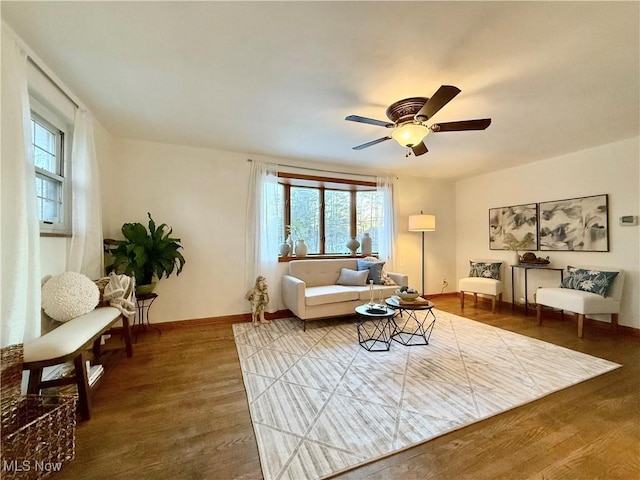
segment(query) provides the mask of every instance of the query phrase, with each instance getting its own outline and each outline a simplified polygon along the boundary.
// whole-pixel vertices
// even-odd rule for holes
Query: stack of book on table
[[[428,305],[429,301],[421,297],[418,297],[414,299],[408,300],[404,300],[397,296],[392,297],[399,306],[423,306]]]

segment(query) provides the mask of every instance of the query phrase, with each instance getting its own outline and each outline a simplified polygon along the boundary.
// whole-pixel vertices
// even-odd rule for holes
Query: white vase
[[[284,243],[280,244],[279,251],[281,257],[288,257],[290,254],[291,253],[290,246],[287,242],[282,242]]]
[[[290,233],[285,241],[289,246],[289,254],[291,254],[291,256],[294,252],[294,243],[292,239]]]
[[[353,237],[348,241],[346,243],[346,247],[350,250],[351,254],[352,255],[356,255],[357,251],[357,250],[360,246],[360,242],[354,237]]]
[[[372,240],[369,234],[370,233],[364,233],[361,240],[361,252],[363,256],[368,256],[372,254]]]
[[[295,250],[295,255],[299,257],[303,257],[307,255],[308,249],[307,245],[305,244],[304,240],[301,239],[296,241]]]

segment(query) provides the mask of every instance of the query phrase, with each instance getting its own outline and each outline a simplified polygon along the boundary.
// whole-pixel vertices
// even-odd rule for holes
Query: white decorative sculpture
[[[269,302],[268,287],[266,283],[266,278],[263,276],[258,276],[256,279],[254,288],[248,291],[244,298],[251,303],[252,311],[252,322],[255,327],[259,323],[269,323],[269,321],[265,319],[264,314],[267,308]]]

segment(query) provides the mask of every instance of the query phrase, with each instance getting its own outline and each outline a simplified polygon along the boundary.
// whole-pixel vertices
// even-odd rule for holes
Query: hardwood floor
[[[162,336],[151,330],[140,335],[131,359],[119,355],[94,395],[92,419],[78,425],[76,459],[53,478],[59,479],[261,479],[262,475],[238,359],[230,325],[196,325],[163,330]],[[573,479],[640,479],[640,338],[618,335],[586,326],[584,339],[578,339],[575,324],[567,316],[564,321],[548,318],[539,328],[532,313],[527,317],[504,306],[493,315],[488,304],[467,303],[462,313],[457,296],[446,296],[433,299],[438,308],[492,325],[623,364],[622,368],[391,456],[337,476],[341,479]]]

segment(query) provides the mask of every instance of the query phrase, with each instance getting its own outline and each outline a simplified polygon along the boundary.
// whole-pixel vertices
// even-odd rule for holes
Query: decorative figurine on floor
[[[254,288],[248,291],[244,298],[251,303],[252,311],[252,322],[254,327],[258,325],[258,323],[269,323],[269,321],[265,319],[264,314],[265,311],[269,302],[268,288],[265,276],[258,276],[256,279]]]

